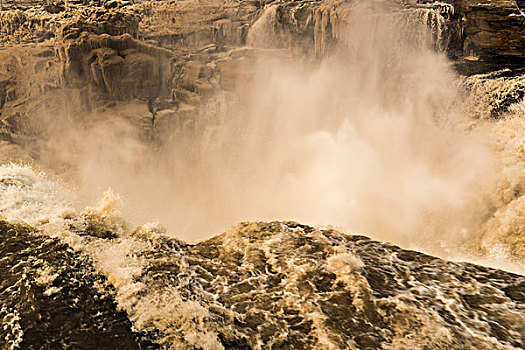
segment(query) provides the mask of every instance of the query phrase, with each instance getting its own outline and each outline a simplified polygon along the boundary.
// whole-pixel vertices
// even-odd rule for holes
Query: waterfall
[[[407,25],[412,26],[417,29],[415,39],[419,45],[429,45],[439,52],[442,52],[446,50],[450,41],[450,37],[448,32],[447,21],[454,13],[454,8],[450,5],[444,4],[437,7],[431,7],[418,8],[410,11],[407,17]]]
[[[268,7],[264,10],[262,15],[255,21],[248,32],[247,36],[246,45],[252,47],[267,48],[276,46],[276,30],[275,30],[277,22],[276,19],[277,10],[278,6],[274,5]]]

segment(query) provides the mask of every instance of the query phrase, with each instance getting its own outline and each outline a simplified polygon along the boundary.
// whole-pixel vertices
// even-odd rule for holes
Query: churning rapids
[[[401,15],[369,15],[366,4],[348,14],[347,26],[332,29],[340,41],[325,54],[327,44],[316,38],[316,58],[282,49],[286,40],[276,29],[276,7],[269,7],[247,33],[247,47],[234,49],[230,55],[246,55],[246,79],[234,93],[219,90],[206,104],[190,132],[184,127],[161,141],[146,140],[125,119],[74,118],[69,115],[42,115],[34,123],[45,137],[31,145],[39,150],[38,158],[15,164],[6,154],[15,146],[1,143],[0,185],[0,349],[525,349],[525,102],[525,78],[507,70],[467,77],[458,77],[444,52],[448,39],[440,13],[427,9]]]

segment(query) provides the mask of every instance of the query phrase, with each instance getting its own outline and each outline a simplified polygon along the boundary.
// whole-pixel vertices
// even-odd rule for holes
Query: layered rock
[[[522,10],[518,6],[518,2],[511,0],[483,1],[470,0],[456,0],[454,5],[459,14],[463,17],[461,27],[463,34],[463,44],[464,56],[473,58],[496,59],[506,60],[515,59],[523,60],[525,57],[525,16]]]
[[[244,42],[251,21],[256,17],[257,11],[262,4],[245,1],[237,2],[229,1],[219,2],[211,0],[202,1],[197,5],[192,1],[185,0],[174,3],[156,2],[145,3],[137,6],[137,11],[143,14],[140,24],[140,38],[147,41],[151,40],[161,46],[174,49],[188,51],[196,51],[208,45],[213,44],[220,46],[242,46]]]
[[[49,14],[44,11],[23,10],[9,10],[0,12],[0,44],[6,45],[10,45],[22,43],[26,43],[41,42],[54,37],[56,31],[60,25],[60,19],[61,15],[55,15]]]
[[[353,12],[368,13],[379,22],[394,16],[399,23],[407,23],[414,28],[412,41],[426,41],[438,51],[447,51],[450,57],[468,56],[466,62],[478,61],[473,65],[457,64],[462,72],[483,70],[480,61],[495,61],[509,57],[519,59],[523,54],[523,17],[515,2],[507,1],[485,3],[458,1],[438,4],[426,1],[377,1],[364,4],[343,0],[269,3],[265,11],[262,3],[205,1],[197,4],[190,0],[175,3],[151,2],[136,4],[114,1],[95,7],[72,2],[66,6],[51,3],[41,7],[21,4],[19,10],[9,3],[9,9],[0,12],[3,44],[9,46],[22,42],[46,41],[46,46],[55,48],[59,71],[49,69],[45,90],[57,85],[78,100],[80,108],[76,114],[95,110],[111,101],[133,101],[143,104],[154,128],[157,111],[167,110],[157,117],[159,124],[185,124],[174,119],[194,118],[210,98],[220,91],[236,92],[245,69],[253,59],[250,50],[227,52],[233,48],[245,45],[266,48],[286,48],[300,55],[326,55],[338,41],[346,41],[349,20]],[[9,89],[0,84],[0,103],[5,106],[7,90],[22,96],[28,94],[11,80]],[[47,57],[47,65],[56,64],[51,57]],[[10,73],[3,71],[4,76],[13,74],[12,68]],[[19,71],[18,76],[29,73]],[[173,121],[160,123],[161,119]]]
[[[171,54],[169,51],[142,43],[134,39],[128,34],[113,36],[106,34],[99,35],[83,32],[80,38],[70,39],[64,39],[63,43],[58,50],[58,57],[63,63],[61,74],[62,81],[66,87],[81,88],[88,81],[88,87],[93,89],[92,93],[101,92],[106,94],[110,98],[118,100],[137,98],[144,98],[151,99],[167,94],[166,83],[166,78],[169,74],[169,63]]]
[[[19,47],[15,49],[0,50],[0,117],[2,126],[8,133],[11,141],[16,140],[20,141],[26,136],[30,135],[34,130],[30,125],[37,121],[28,117],[43,111],[57,103],[60,99],[57,94],[60,86],[58,79],[58,66],[54,60],[54,51],[52,47],[45,45],[39,45],[34,47]]]

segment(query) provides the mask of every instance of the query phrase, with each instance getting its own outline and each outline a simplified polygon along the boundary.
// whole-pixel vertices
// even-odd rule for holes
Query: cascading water
[[[0,336],[10,349],[33,345],[46,338],[50,348],[64,343],[38,332],[33,320],[46,314],[46,310],[33,311],[47,300],[61,301],[64,310],[86,310],[78,326],[60,330],[69,345],[77,341],[76,327],[97,347],[97,331],[107,336],[98,345],[127,348],[209,349],[338,348],[436,349],[466,347],[480,349],[518,349],[524,347],[523,276],[465,263],[454,263],[345,233],[328,225],[453,259],[464,259],[523,273],[522,229],[524,213],[523,186],[523,82],[517,78],[485,81],[482,75],[459,82],[443,52],[449,44],[445,20],[453,8],[419,9],[394,14],[370,13],[367,3],[342,14],[329,6],[315,8],[305,22],[314,21],[314,42],[319,61],[299,60],[281,50],[264,50],[285,44],[276,28],[277,5],[268,8],[247,34],[250,48],[233,51],[246,66],[244,85],[208,101],[207,110],[196,117],[194,134],[169,136],[159,145],[146,144],[132,127],[118,120],[70,127],[66,122],[44,142],[56,158],[66,159],[72,185],[62,184],[24,165],[0,165],[0,270],[10,277],[0,284]],[[318,226],[312,227],[292,222],[244,223],[227,230],[230,225],[245,220],[296,220]],[[111,190],[95,205],[91,204],[109,186],[122,197],[121,204]],[[482,124],[487,119],[499,117],[502,112],[508,117],[495,124]],[[60,323],[60,316],[42,321],[49,328]],[[478,94],[489,97],[475,107]],[[475,101],[463,99],[464,88]],[[26,260],[26,251],[39,258]]]
[[[38,198],[28,195],[46,187],[61,198],[70,198],[69,191],[52,184],[44,177],[25,167],[1,166],[0,190],[10,192],[12,198],[22,198],[41,220],[33,225],[37,231],[0,222],[2,265],[3,272],[20,279],[8,289],[0,288],[1,316],[4,326],[0,333],[8,350],[46,344],[52,347],[63,341],[69,343],[78,341],[85,346],[106,346],[130,348],[213,349],[233,349],[282,347],[327,348],[331,349],[372,347],[412,348],[417,345],[437,349],[461,344],[481,349],[520,349],[524,315],[518,311],[523,303],[519,296],[519,288],[525,281],[523,277],[472,265],[449,263],[419,253],[372,241],[362,236],[350,236],[333,229],[321,230],[291,222],[242,224],[215,238],[195,245],[188,245],[167,236],[164,229],[155,224],[144,224],[135,229],[128,228],[114,207],[114,198],[109,192],[97,206],[75,211],[67,201],[57,200],[52,207],[42,210]],[[60,334],[54,339],[41,333],[38,324],[28,317],[47,315],[49,311],[41,306],[49,303],[56,318],[43,322],[51,334]],[[32,258],[28,261],[14,249],[25,245]],[[12,201],[1,209],[4,214],[13,213],[18,205]],[[74,327],[74,320],[79,318],[83,325],[81,331]],[[59,321],[66,313],[70,318],[66,323]],[[441,274],[439,281],[428,278],[435,274]],[[506,332],[499,332],[500,323],[506,326]],[[504,281],[504,288],[492,281]],[[127,314],[126,320],[115,308]]]
[[[448,47],[450,39],[449,29],[446,18],[450,18],[454,13],[454,8],[450,5],[444,5],[438,8],[418,8],[413,10],[409,10],[408,19],[409,25],[421,29],[415,32],[420,36],[415,40],[422,45],[428,43],[432,45],[437,52],[444,52]]]
[[[277,39],[276,26],[276,16],[277,6],[273,5],[268,7],[257,20],[250,28],[248,32],[246,42],[247,46],[256,47],[274,47],[279,45],[279,41]]]

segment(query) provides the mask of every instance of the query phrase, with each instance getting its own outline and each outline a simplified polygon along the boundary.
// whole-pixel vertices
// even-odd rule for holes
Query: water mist
[[[294,220],[310,224],[339,226],[348,232],[359,233],[445,256],[475,236],[488,210],[486,203],[494,184],[495,160],[480,136],[463,132],[467,121],[460,115],[455,77],[444,54],[435,51],[429,35],[420,27],[416,29],[400,16],[371,14],[356,8],[348,19],[339,44],[331,53],[318,60],[268,53],[263,45],[276,40],[257,36],[278,36],[271,28],[275,11],[269,10],[249,35],[252,57],[262,53],[250,66],[250,81],[243,81],[237,97],[237,104],[217,120],[207,123],[198,120],[200,126],[194,134],[177,137],[157,148],[144,144],[130,126],[117,123],[95,123],[82,131],[82,143],[77,142],[78,131],[71,131],[68,138],[61,135],[57,149],[75,150],[74,160],[78,169],[79,187],[87,202],[91,202],[109,187],[122,196],[124,213],[134,225],[156,218],[175,236],[191,241],[201,240],[223,231],[237,222],[248,220]]]

